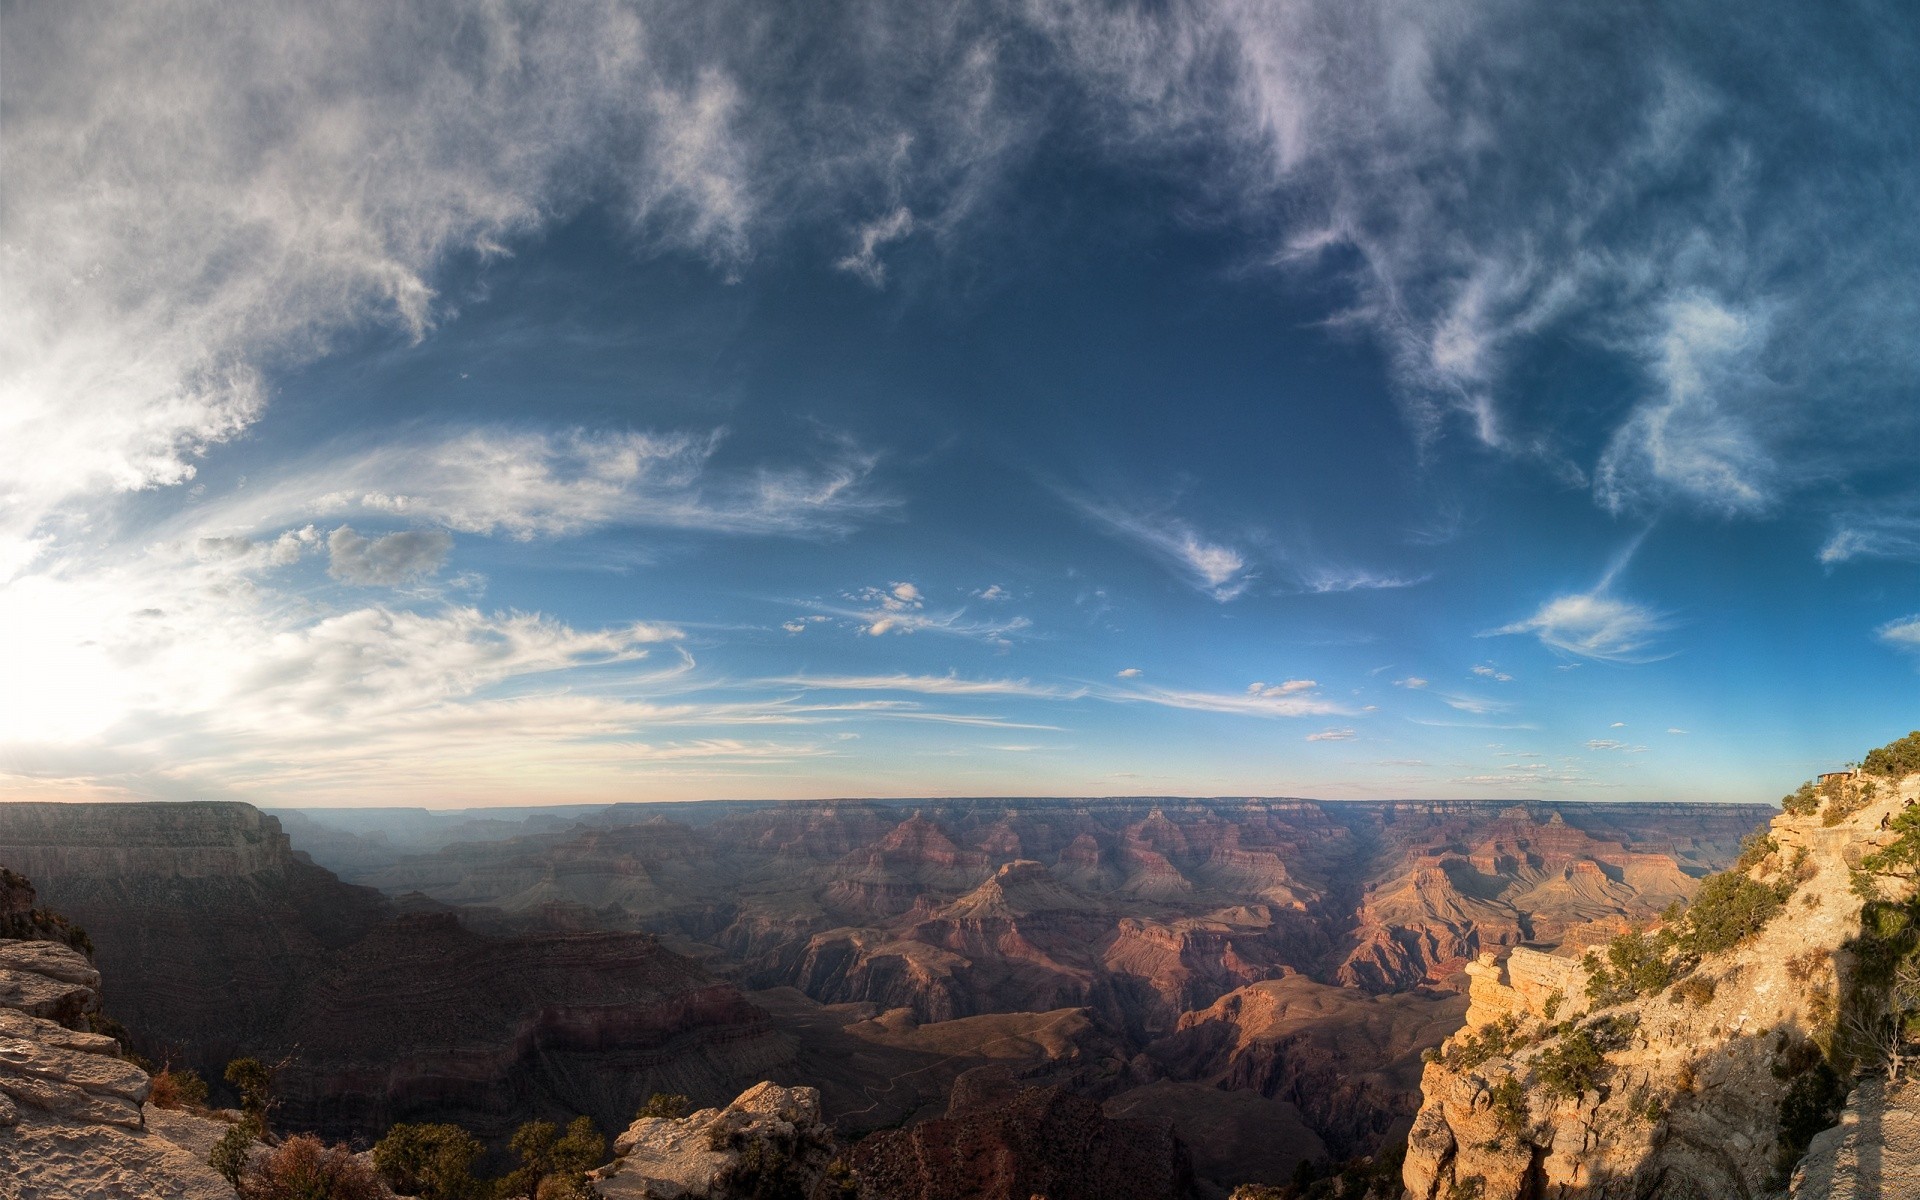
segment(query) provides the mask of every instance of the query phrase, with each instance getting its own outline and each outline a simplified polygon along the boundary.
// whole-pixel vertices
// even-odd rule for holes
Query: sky
[[[854,3],[7,3],[0,33],[0,799],[241,799],[263,804],[480,806],[714,798],[1081,794],[1765,801],[1920,724],[1920,16],[1904,3],[1685,0],[1599,6],[1477,0]]]

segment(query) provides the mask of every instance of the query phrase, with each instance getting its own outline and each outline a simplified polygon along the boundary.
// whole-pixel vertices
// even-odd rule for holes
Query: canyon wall
[[[534,1116],[590,1115],[615,1128],[652,1089],[725,1096],[789,1058],[792,1047],[738,991],[642,932],[620,931],[492,936],[469,931],[452,912],[406,913],[374,889],[346,884],[292,848],[276,820],[240,803],[140,805],[0,805],[0,863],[33,872],[44,900],[86,927],[107,978],[106,1010],[127,1026],[143,1054],[218,1078],[227,1060],[246,1054],[285,1064],[278,1079],[286,1124],[339,1136],[375,1135],[393,1120],[455,1119],[483,1134],[499,1134]]]

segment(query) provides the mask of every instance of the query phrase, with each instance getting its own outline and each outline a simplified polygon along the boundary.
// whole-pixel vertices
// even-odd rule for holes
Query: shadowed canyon
[[[468,817],[387,810],[264,813],[244,804],[0,805],[0,862],[32,879],[43,902],[88,930],[105,980],[103,1005],[146,1057],[213,1077],[242,1053],[280,1063],[281,1119],[291,1127],[367,1140],[395,1121],[454,1121],[496,1140],[522,1120],[584,1113],[615,1130],[655,1091],[719,1105],[759,1079],[820,1089],[824,1119],[845,1137],[893,1126],[979,1138],[1009,1118],[981,1116],[982,1096],[1055,1120],[1169,1120],[1202,1195],[1250,1180],[1284,1181],[1298,1162],[1366,1154],[1406,1129],[1420,1105],[1421,1056],[1461,1026],[1470,964],[1490,949],[1595,944],[1689,896],[1773,810],[1756,806],[1037,799],[1029,800],[663,804]],[[1136,1143],[1095,1130],[1090,1146]]]

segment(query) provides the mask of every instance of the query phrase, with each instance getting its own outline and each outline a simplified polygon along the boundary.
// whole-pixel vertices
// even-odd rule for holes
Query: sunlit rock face
[[[1920,798],[1920,775],[1886,783],[1852,811],[1773,816],[1770,841],[1741,872],[1749,881],[1786,898],[1775,916],[1743,942],[1689,958],[1683,977],[1640,995],[1590,1004],[1578,940],[1549,955],[1523,947],[1484,954],[1471,966],[1467,1025],[1423,1071],[1421,1106],[1409,1139],[1404,1181],[1413,1200],[1434,1200],[1474,1189],[1487,1200],[1525,1200],[1532,1197],[1755,1196],[1783,1194],[1809,1198],[1900,1193],[1893,1182],[1920,1170],[1920,1147],[1908,1122],[1887,1119],[1886,1091],[1859,1087],[1838,1130],[1819,1138],[1801,1166],[1780,1159],[1783,1102],[1797,1084],[1805,1086],[1848,1019],[1863,904],[1851,873],[1864,856],[1896,837],[1884,825]],[[1602,1056],[1578,1095],[1550,1085],[1570,1040],[1586,1030]],[[1889,879],[1879,886],[1888,900],[1910,894],[1910,885]],[[1871,1125],[1872,1149],[1860,1132]]]

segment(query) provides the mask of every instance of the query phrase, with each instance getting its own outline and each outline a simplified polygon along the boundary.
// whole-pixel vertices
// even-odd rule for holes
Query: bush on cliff
[[[1599,1040],[1589,1028],[1579,1028],[1569,1032],[1556,1044],[1535,1058],[1534,1066],[1542,1088],[1551,1096],[1559,1098],[1578,1098],[1595,1086],[1606,1063]]]
[[[691,1107],[691,1100],[686,1095],[661,1093],[655,1092],[637,1111],[634,1119],[680,1119],[686,1116]]]
[[[1678,947],[1688,954],[1705,955],[1730,950],[1758,933],[1780,910],[1786,898],[1781,888],[1762,885],[1736,869],[1708,877],[1702,884],[1685,914],[1685,928],[1678,938]]]
[[[272,1105],[272,1071],[256,1058],[244,1057],[229,1062],[224,1073],[224,1079],[238,1091],[242,1111],[264,1128],[267,1114]]]
[[[1920,773],[1920,731],[1916,731],[1887,745],[1868,752],[1861,764],[1861,770],[1865,773],[1898,780],[1913,773]]]
[[[245,1171],[237,1188],[241,1200],[385,1200],[386,1190],[375,1173],[343,1145],[327,1146],[311,1134],[291,1137]]]
[[[1673,982],[1674,970],[1669,960],[1675,944],[1675,934],[1663,928],[1657,935],[1631,931],[1620,935],[1608,943],[1606,964],[1590,951],[1581,964],[1589,972],[1586,990],[1594,1008],[1607,1007],[1659,992]]]
[[[152,1076],[149,1102],[157,1107],[167,1109],[196,1109],[204,1107],[209,1093],[208,1085],[195,1071],[184,1069],[177,1070],[168,1065]]]
[[[510,1146],[522,1165],[494,1183],[496,1200],[552,1200],[577,1194],[591,1197],[584,1173],[605,1158],[606,1141],[588,1117],[580,1116],[572,1121],[563,1135],[553,1122],[537,1121],[522,1125],[511,1138]]]
[[[248,1163],[250,1150],[255,1140],[254,1131],[250,1123],[243,1121],[228,1128],[209,1153],[208,1165],[237,1190]]]
[[[1920,805],[1904,810],[1890,822],[1889,829],[1897,834],[1894,840],[1861,860],[1860,869],[1868,874],[1907,879],[1920,878]]]
[[[472,1175],[472,1165],[482,1152],[481,1144],[465,1130],[453,1124],[395,1124],[373,1148],[374,1165],[382,1179],[396,1192],[429,1200],[479,1200],[483,1187]]]

